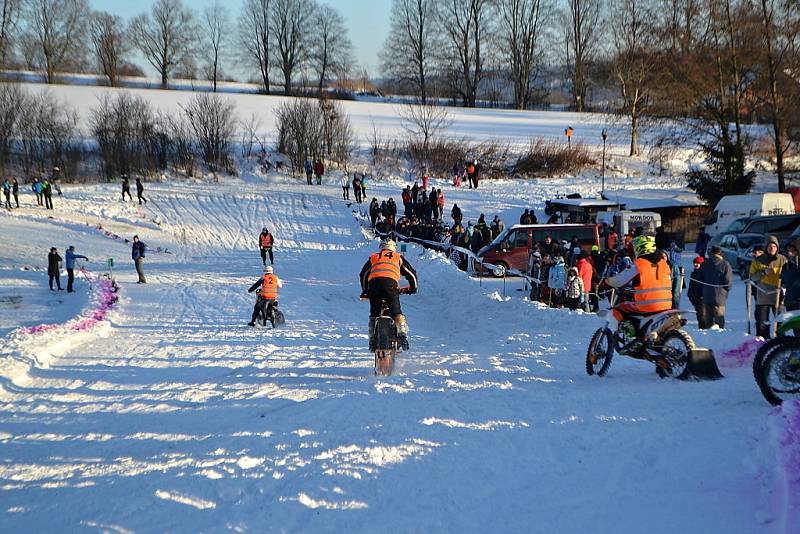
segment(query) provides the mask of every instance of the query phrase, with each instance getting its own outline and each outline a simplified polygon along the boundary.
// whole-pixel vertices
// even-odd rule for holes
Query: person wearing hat
[[[386,300],[390,315],[394,318],[398,340],[403,350],[408,350],[408,326],[401,309],[399,285],[401,276],[406,278],[409,283],[409,294],[416,293],[418,286],[416,272],[408,262],[397,250],[396,243],[392,240],[386,240],[381,242],[378,252],[372,254],[363,267],[360,273],[360,280],[362,292],[362,298],[369,298],[370,304],[369,337],[370,351],[376,351],[375,328],[376,318],[380,316],[382,309],[382,302]]]
[[[66,252],[66,268],[68,275],[67,290],[68,294],[74,292],[73,288],[74,278],[74,273],[75,261],[78,259],[82,259],[88,262],[88,257],[81,255],[75,253],[75,247],[70,245]]]
[[[767,340],[771,335],[770,313],[775,314],[780,300],[780,287],[782,271],[787,262],[787,258],[779,253],[779,242],[775,236],[769,236],[764,247],[764,254],[753,258],[750,267],[750,278],[753,282],[756,295],[755,318],[757,335]]]
[[[732,269],[729,263],[724,258],[720,247],[714,245],[710,250],[708,259],[702,263],[700,276],[702,283],[702,303],[704,311],[704,319],[706,328],[711,328],[715,325],[724,330],[725,325],[725,309],[728,296],[733,280]]]
[[[699,328],[703,329],[707,328],[705,318],[705,311],[703,305],[703,289],[701,268],[706,259],[701,256],[696,256],[693,261],[694,268],[690,275],[690,279],[687,291],[687,296],[690,302],[695,309]]]
[[[59,183],[61,172],[59,167],[55,166],[52,171],[50,181],[53,187],[59,196],[64,196],[61,189]]]
[[[60,284],[60,263],[63,261],[56,248],[52,247],[49,252],[48,257],[48,268],[49,286],[51,291],[55,291],[53,284],[55,281],[58,291],[62,291],[63,289]]]
[[[276,305],[278,296],[278,289],[282,287],[282,281],[274,274],[274,270],[272,266],[265,266],[263,270],[264,274],[247,291],[251,293],[260,288],[259,294],[253,310],[251,320],[247,325],[253,327],[258,316],[259,312],[263,311],[264,315],[268,315],[270,308]]]

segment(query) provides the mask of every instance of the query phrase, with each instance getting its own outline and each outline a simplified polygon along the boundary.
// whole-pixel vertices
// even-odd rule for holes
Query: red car
[[[527,272],[529,251],[535,242],[543,243],[548,235],[557,243],[570,242],[573,236],[577,236],[582,249],[590,252],[593,245],[601,247],[597,224],[538,224],[536,225],[515,225],[505,230],[488,245],[479,250],[477,254],[482,260],[495,266],[491,273],[497,277],[504,277],[509,269]],[[475,262],[475,269],[478,273],[482,268],[481,263]],[[566,257],[568,251],[564,248],[562,254]]]

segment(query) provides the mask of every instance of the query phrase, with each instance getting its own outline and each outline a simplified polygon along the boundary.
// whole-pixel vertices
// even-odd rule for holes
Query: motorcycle
[[[389,312],[389,308],[386,299],[383,299],[381,303],[381,311],[379,316],[375,318],[374,335],[375,339],[374,364],[374,374],[377,376],[390,376],[394,369],[396,356],[401,352],[401,347],[398,339],[396,326],[393,318]],[[398,289],[400,294],[408,294],[410,287],[402,287]],[[365,295],[361,295],[361,300],[370,300]]]
[[[774,319],[779,323],[778,336],[768,341],[760,347],[753,361],[753,374],[756,382],[765,399],[772,405],[780,405],[785,400],[800,398],[800,338],[792,335],[788,335],[791,330],[800,329],[800,311],[789,311],[778,316]]]
[[[266,326],[269,321],[274,329],[279,327],[285,325],[285,317],[281,310],[278,309],[278,301],[273,301],[265,306],[260,306],[257,316],[256,322],[262,324],[262,326]],[[263,298],[259,296],[258,299],[260,300]]]
[[[673,309],[653,314],[627,316],[626,320],[619,322],[617,329],[613,332],[607,324],[596,331],[591,339],[586,357],[586,371],[588,375],[605,376],[609,369],[615,352],[637,359],[648,361],[654,364],[659,377],[685,379],[692,377],[711,380],[723,377],[710,350],[696,348],[692,337],[682,328],[687,322],[681,315],[681,311]],[[598,315],[602,317],[608,317],[612,310],[601,310]]]

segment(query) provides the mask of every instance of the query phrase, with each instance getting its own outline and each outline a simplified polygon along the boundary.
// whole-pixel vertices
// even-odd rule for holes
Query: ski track
[[[35,367],[24,380],[0,382],[0,531],[104,530],[135,531],[465,531],[774,532],[781,512],[771,501],[775,452],[767,438],[766,408],[746,369],[725,371],[727,379],[709,384],[658,380],[650,366],[618,357],[604,381],[584,374],[584,354],[590,336],[600,321],[594,316],[540,308],[520,298],[519,281],[506,283],[511,300],[490,298],[504,288],[493,280],[470,280],[442,258],[412,246],[405,255],[419,272],[423,291],[402,301],[412,330],[410,354],[400,357],[396,377],[372,378],[372,356],[365,351],[368,305],[358,301],[357,274],[374,244],[366,241],[350,210],[339,199],[340,187],[312,189],[290,185],[255,194],[236,183],[205,188],[159,185],[159,197],[146,208],[148,218],[162,221],[151,237],[177,251],[176,257],[148,259],[148,285],[138,286],[129,261],[120,268],[121,293],[110,328],[74,345],[47,369]],[[245,292],[262,270],[255,239],[262,225],[276,234],[276,271],[285,281],[280,300],[288,325],[280,330],[247,327],[254,297]],[[539,194],[488,188],[484,202],[511,213]],[[94,233],[70,229],[83,248],[102,250],[110,245]],[[119,213],[117,224],[134,231],[124,212],[103,208],[84,211],[68,206],[59,214]],[[462,191],[452,195],[467,212],[476,212],[484,206]],[[100,185],[80,198],[102,205],[108,193]],[[371,184],[370,194],[383,198],[394,186]],[[717,347],[725,339],[706,332],[697,340]]]

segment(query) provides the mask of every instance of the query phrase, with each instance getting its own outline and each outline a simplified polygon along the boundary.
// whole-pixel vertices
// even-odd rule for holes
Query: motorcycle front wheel
[[[686,377],[689,371],[688,366],[691,353],[695,346],[694,342],[687,332],[683,330],[674,330],[667,333],[662,339],[662,353],[670,365],[666,368],[656,365],[656,371],[659,377],[664,378],[675,378],[682,379]]]
[[[800,339],[792,337],[783,337],[784,341],[773,348],[765,357],[760,368],[755,376],[757,384],[766,400],[773,405],[780,405],[785,400],[789,400],[793,398],[800,398]]]
[[[589,376],[596,375],[602,377],[606,375],[613,359],[614,349],[612,332],[607,328],[601,328],[596,331],[592,337],[587,351],[586,360],[586,371]]]

